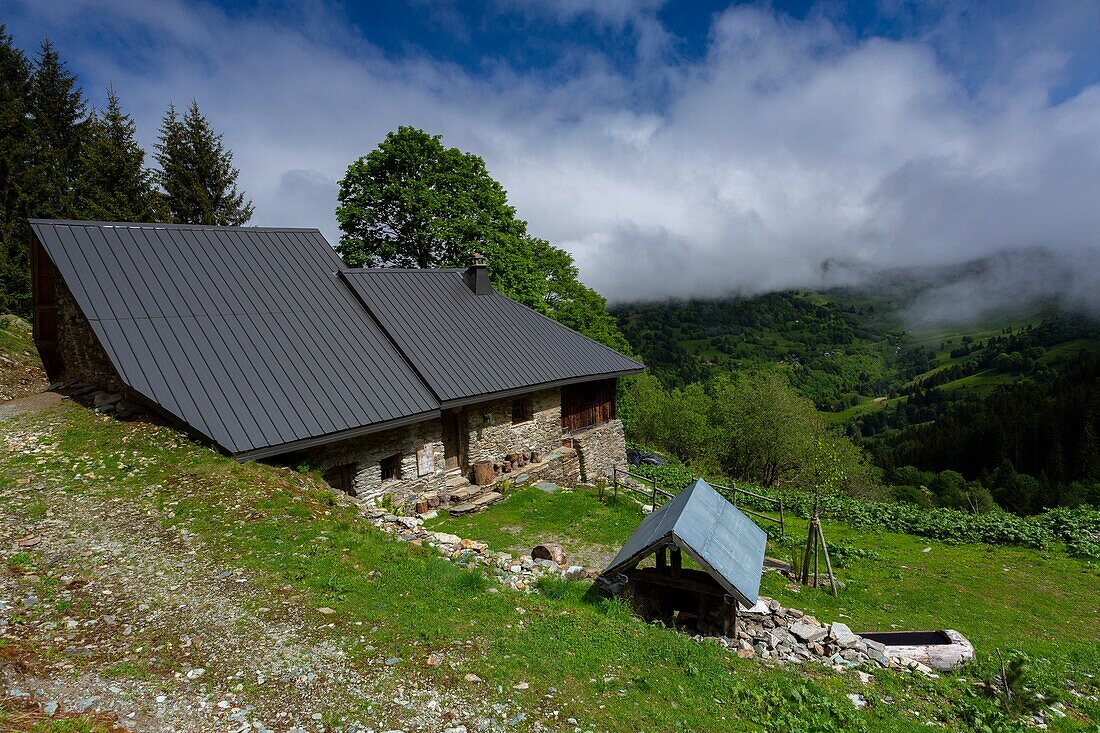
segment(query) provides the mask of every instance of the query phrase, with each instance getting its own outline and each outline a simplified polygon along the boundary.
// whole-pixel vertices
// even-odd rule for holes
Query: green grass
[[[6,314],[0,317],[0,353],[10,357],[21,357],[36,354],[29,323],[15,316]]]
[[[973,695],[971,684],[951,675],[935,680],[880,670],[870,684],[820,668],[775,668],[740,659],[721,648],[633,618],[622,603],[592,597],[587,584],[547,582],[540,593],[485,592],[492,581],[412,545],[395,542],[367,525],[352,507],[331,503],[329,492],[310,477],[257,464],[239,464],[188,442],[169,430],[112,421],[73,405],[48,416],[19,416],[2,427],[40,430],[39,445],[57,445],[53,454],[0,451],[0,486],[30,474],[45,496],[65,500],[61,489],[157,507],[165,524],[187,526],[216,558],[248,568],[254,581],[275,594],[286,584],[314,605],[335,608],[338,629],[348,629],[345,646],[352,658],[398,655],[401,669],[491,700],[513,698],[531,713],[518,730],[540,718],[575,717],[609,731],[917,731],[933,720],[962,731],[989,715],[995,704]],[[983,664],[963,676],[990,672],[992,645],[1034,656],[1044,692],[1064,699],[1078,718],[1054,722],[1055,730],[1082,730],[1082,718],[1100,713],[1095,703],[1084,703],[1066,694],[1066,678],[1091,695],[1098,691],[1084,671],[1100,669],[1100,626],[1096,615],[1100,587],[1096,567],[1060,555],[978,546],[948,547],[898,535],[861,533],[830,524],[825,528],[833,542],[871,548],[881,557],[843,569],[848,590],[836,600],[813,590],[795,594],[770,575],[765,588],[785,602],[829,618],[848,616],[853,627],[955,627],[977,641]],[[609,506],[580,491],[550,495],[524,488],[490,511],[462,520],[441,519],[435,526],[492,542],[495,549],[558,537],[571,553],[602,552],[629,534],[641,515],[625,501]],[[461,676],[472,671],[490,684],[473,692]],[[845,695],[859,691],[871,704],[858,713]],[[423,664],[431,652],[442,652],[447,663],[434,669]],[[529,682],[529,690],[511,689],[519,681]]]
[[[494,550],[529,553],[536,544],[559,541],[563,546],[581,548],[569,557],[572,563],[596,566],[611,559],[623,541],[636,527],[642,516],[638,504],[624,498],[601,502],[593,492],[564,491],[551,495],[533,487],[523,487],[511,493],[490,512],[452,518],[444,514],[428,523],[429,528],[487,542]]]

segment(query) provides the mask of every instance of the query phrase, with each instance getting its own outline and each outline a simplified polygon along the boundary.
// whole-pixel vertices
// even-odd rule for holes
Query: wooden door
[[[442,413],[442,438],[444,446],[445,462],[445,470],[455,470],[464,471],[466,466],[465,432],[462,427],[461,410],[449,410]]]

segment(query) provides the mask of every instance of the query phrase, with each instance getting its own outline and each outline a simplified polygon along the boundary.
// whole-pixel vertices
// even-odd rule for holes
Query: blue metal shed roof
[[[753,606],[758,598],[767,537],[764,531],[702,479],[698,479],[663,506],[644,519],[638,528],[603,572],[606,576],[630,570],[643,558],[663,546],[674,545],[683,549],[723,587],[746,606]]]

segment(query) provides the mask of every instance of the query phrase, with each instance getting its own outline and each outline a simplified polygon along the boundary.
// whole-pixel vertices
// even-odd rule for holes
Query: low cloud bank
[[[20,5],[10,28],[24,44],[46,32],[79,67],[84,85],[95,94],[112,81],[150,148],[165,105],[197,99],[235,153],[243,187],[256,202],[255,224],[317,226],[334,242],[337,182],[350,161],[372,149],[388,131],[406,123],[443,134],[445,143],[480,153],[535,233],[572,251],[586,281],[614,301],[717,296],[865,281],[891,268],[948,266],[980,259],[991,263],[980,277],[944,285],[915,318],[963,318],[1003,301],[1050,298],[1100,312],[1097,282],[1100,214],[1100,88],[1091,84],[1052,104],[1070,60],[1059,46],[1022,45],[1010,68],[1000,64],[984,75],[963,63],[952,66],[935,34],[908,40],[862,39],[820,14],[798,21],[771,11],[741,6],[714,16],[704,57],[681,58],[654,15],[659,3],[615,4],[615,14],[592,17],[637,43],[637,62],[628,74],[590,50],[574,48],[559,68],[520,71],[488,58],[478,74],[416,54],[394,59],[349,34],[339,10],[318,3],[309,23],[168,2],[154,14],[123,0],[85,1],[50,9],[47,4]],[[157,38],[159,42],[106,48],[86,31],[92,17],[108,17],[133,38]],[[561,6],[560,23],[593,16],[584,2]],[[1069,15],[1061,20],[1069,29],[1096,19]]]

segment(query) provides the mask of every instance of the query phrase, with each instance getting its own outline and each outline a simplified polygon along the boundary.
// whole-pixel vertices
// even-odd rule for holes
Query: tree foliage
[[[31,177],[29,171],[32,154],[31,126],[29,122],[29,111],[31,88],[31,65],[23,52],[14,45],[12,38],[0,24],[0,139],[3,143],[0,147],[0,267],[0,312],[14,312],[26,315],[29,309],[30,282],[26,251],[27,232],[25,222],[29,214]]]
[[[197,102],[192,101],[183,117],[179,117],[174,106],[170,105],[163,118],[155,156],[160,168],[155,175],[163,190],[164,198],[172,221],[180,223],[231,226],[244,225],[252,216],[253,206],[236,187],[239,172],[232,164],[232,153],[224,146],[221,134],[216,133],[206,118],[201,114]]]
[[[770,370],[750,373],[721,375],[706,385],[694,383],[680,389],[665,390],[654,376],[646,374],[631,379],[625,389],[622,414],[631,438],[647,445],[665,450],[702,473],[717,473],[769,487],[789,486],[833,492],[864,493],[874,482],[861,450],[842,436],[830,432],[809,401],[799,396],[782,375]]]
[[[76,208],[84,219],[129,222],[147,222],[166,221],[168,217],[163,200],[156,189],[154,175],[145,165],[145,153],[136,140],[136,127],[131,116],[123,112],[118,98],[113,89],[108,89],[108,108],[93,113],[87,124],[87,136],[82,150],[80,172],[76,189]]]
[[[27,219],[31,217],[75,217],[74,194],[86,121],[86,104],[76,80],[49,41],[43,43],[33,63],[29,61],[4,28],[0,26],[0,191],[0,231],[2,238],[0,257],[0,310],[30,316],[31,293],[30,270],[27,246],[29,231]]]
[[[488,257],[490,276],[496,290],[623,353],[630,351],[600,295],[581,283],[571,255],[528,233],[526,224],[508,203],[505,189],[490,175],[481,157],[442,145],[441,136],[404,126],[388,134],[375,150],[350,164],[340,186],[337,217],[343,232],[338,250],[349,267],[465,267],[475,251]]]

